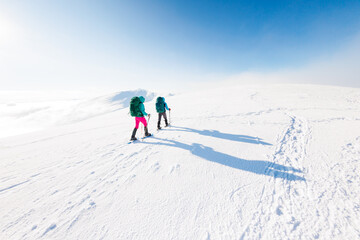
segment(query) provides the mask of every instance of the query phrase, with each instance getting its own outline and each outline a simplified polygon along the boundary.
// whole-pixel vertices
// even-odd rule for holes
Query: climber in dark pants
[[[158,119],[157,126],[158,130],[162,128],[160,127],[161,119],[163,117],[165,121],[165,127],[169,126],[166,113],[166,110],[171,111],[170,107],[169,109],[168,107],[164,97],[158,97],[156,103],[156,109],[158,113]]]

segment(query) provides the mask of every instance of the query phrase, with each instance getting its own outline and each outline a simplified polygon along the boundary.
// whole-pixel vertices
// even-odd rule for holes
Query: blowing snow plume
[[[156,94],[142,89],[137,89],[139,90],[123,91],[91,99],[80,103],[73,107],[70,113],[63,117],[64,118],[58,122],[62,124],[76,122],[85,120],[94,117],[125,108],[129,107],[129,104],[132,97],[137,96],[144,96],[146,102],[153,100]]]
[[[1,99],[0,112],[0,127],[1,133],[0,137],[12,136],[44,129],[48,127],[59,125],[69,124],[82,121],[128,107],[130,100],[133,96],[144,96],[147,101],[151,101],[156,94],[142,89],[137,90],[123,91],[106,95],[99,97],[87,99],[83,98],[75,98],[67,96],[62,97],[60,94],[57,98],[38,99],[34,100],[34,96],[30,93],[27,95],[23,93],[19,94],[13,93],[13,96],[20,96],[9,101],[5,99]]]

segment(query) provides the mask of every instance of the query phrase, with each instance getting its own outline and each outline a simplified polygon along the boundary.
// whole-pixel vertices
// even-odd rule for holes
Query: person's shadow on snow
[[[230,167],[241,170],[250,172],[261,175],[271,176],[275,178],[280,178],[285,179],[291,181],[305,181],[305,178],[295,175],[294,172],[299,173],[303,171],[292,167],[288,167],[268,161],[248,160],[243,159],[239,158],[223,153],[216,151],[212,148],[200,144],[194,143],[190,145],[182,143],[174,140],[170,140],[153,137],[153,139],[161,140],[158,142],[142,142],[145,144],[161,145],[165,146],[181,148],[189,151],[193,154],[206,160]]]
[[[264,141],[263,142],[261,138],[244,135],[240,135],[227,133],[223,133],[216,130],[199,130],[191,128],[183,127],[172,126],[172,128],[170,129],[165,129],[168,131],[178,131],[191,132],[199,134],[204,136],[208,136],[223,139],[240,142],[255,144],[268,145],[273,145]]]

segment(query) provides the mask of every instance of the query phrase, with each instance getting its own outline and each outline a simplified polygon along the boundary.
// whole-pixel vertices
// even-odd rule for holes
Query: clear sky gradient
[[[96,89],[145,88],[160,89],[183,88],[193,83],[203,83],[217,81],[246,72],[274,72],[286,69],[301,69],[320,61],[333,58],[345,51],[352,52],[349,48],[358,48],[360,27],[360,1],[296,1],[198,1],[182,0],[125,1],[63,0],[59,1],[37,0],[0,0],[0,81],[2,89],[24,90],[29,89]],[[346,85],[360,87],[354,76]],[[328,84],[341,84],[329,80]]]

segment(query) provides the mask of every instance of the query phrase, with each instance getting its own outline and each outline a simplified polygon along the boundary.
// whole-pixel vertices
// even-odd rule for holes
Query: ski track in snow
[[[292,236],[294,231],[298,228],[301,222],[297,220],[298,216],[298,211],[301,211],[301,207],[297,204],[299,192],[297,185],[303,186],[306,185],[306,181],[289,181],[285,179],[272,178],[263,187],[262,194],[258,202],[259,210],[255,212],[250,222],[246,228],[240,239],[258,239],[262,238],[269,239],[282,239],[286,238],[295,239],[300,236]],[[310,133],[306,121],[296,117],[291,117],[291,121],[287,129],[275,148],[275,152],[273,156],[273,164],[284,164],[289,167],[293,167],[294,169],[298,169],[302,167],[302,162],[306,154],[306,147],[309,141]]]
[[[301,169],[307,177],[313,181],[289,181],[282,179],[269,179],[268,184],[264,186],[259,203],[260,210],[255,212],[253,218],[246,228],[240,239],[334,239],[360,239],[359,221],[360,217],[360,192],[359,187],[360,179],[359,175],[360,159],[360,136],[354,143],[350,143],[343,147],[341,157],[342,161],[332,166],[327,163],[329,175],[324,179],[317,179],[317,176],[312,176],[306,168]],[[296,117],[291,117],[291,123],[277,147],[274,156],[274,163],[284,163],[294,168],[303,166],[307,156],[306,148],[311,140],[311,129],[306,121]],[[346,226],[345,238],[339,227],[341,225]],[[353,169],[349,169],[346,165],[357,166]],[[328,188],[323,184],[325,179],[325,183],[333,188]]]

